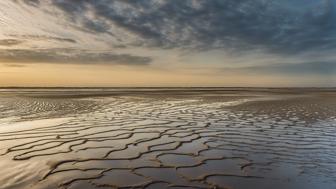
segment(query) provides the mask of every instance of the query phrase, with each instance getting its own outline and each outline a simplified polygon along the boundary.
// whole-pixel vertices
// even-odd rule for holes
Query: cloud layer
[[[0,2],[0,61],[11,63],[42,63],[111,64],[133,66],[153,66],[178,69],[178,65],[182,65],[191,71],[196,63],[189,58],[197,56],[201,53],[206,55],[207,59],[201,63],[203,67],[224,70],[237,70],[250,73],[267,74],[327,75],[328,77],[335,73],[336,51],[336,2],[331,0],[182,0],[30,0],[5,0]],[[217,55],[222,53],[226,56]]]
[[[125,0],[54,0],[52,4],[65,12],[69,19],[77,23],[79,27],[85,30],[101,33],[113,34],[114,27],[119,27],[138,36],[139,44],[169,48],[179,47],[209,49],[216,48],[225,48],[239,51],[254,48],[260,48],[277,53],[295,53],[310,50],[319,50],[335,48],[336,43],[335,6],[333,1],[320,1],[304,0],[286,1],[264,0],[213,0],[209,1],[197,0],[171,0],[167,1],[161,0],[141,0],[137,1]]]
[[[331,76],[336,75],[336,66],[335,62],[305,62],[303,63],[288,63],[276,64],[260,66],[253,66],[235,69],[224,69],[224,71],[238,71],[254,73],[259,74],[267,73],[272,74],[283,75],[281,74],[293,75],[304,74],[308,75],[313,74],[319,74],[327,76]]]
[[[128,54],[115,54],[103,52],[100,53],[94,52],[81,51],[69,49],[58,49],[36,50],[24,50],[11,49],[7,50],[0,50],[0,61],[10,63],[10,62],[29,63],[64,63],[87,64],[109,64],[134,66],[144,66],[149,64],[152,60],[151,58],[147,57],[136,56]]]

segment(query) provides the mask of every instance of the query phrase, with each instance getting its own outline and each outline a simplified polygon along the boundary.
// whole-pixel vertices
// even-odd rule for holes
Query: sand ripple
[[[279,188],[336,188],[336,103],[333,95],[282,98],[278,96],[269,100],[255,100],[256,96],[245,96],[230,98],[216,94],[216,98],[208,97],[209,93],[190,97],[169,97],[131,96],[68,98],[54,98],[4,97],[0,98],[1,125],[0,134],[0,175],[1,188],[160,188]]]

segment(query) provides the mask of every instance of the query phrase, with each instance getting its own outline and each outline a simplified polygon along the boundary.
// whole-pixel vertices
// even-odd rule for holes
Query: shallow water
[[[244,91],[212,90],[200,91],[168,91],[110,92],[96,90],[92,91],[70,91],[32,90],[1,90],[0,98],[0,188],[34,188],[38,189],[69,188],[182,188],[243,188],[269,189],[298,188],[313,189],[317,188],[330,189],[336,188],[336,105],[336,92],[324,91],[312,91],[301,93],[297,91]]]

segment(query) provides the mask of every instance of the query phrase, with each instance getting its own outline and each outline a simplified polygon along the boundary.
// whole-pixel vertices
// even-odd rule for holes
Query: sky
[[[336,1],[331,0],[159,0],[0,0],[0,86],[47,87],[61,86],[110,87],[172,87],[213,86],[234,87],[336,87]]]

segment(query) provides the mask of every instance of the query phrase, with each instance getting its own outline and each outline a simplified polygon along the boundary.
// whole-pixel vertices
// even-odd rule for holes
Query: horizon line
[[[27,87],[23,86],[0,86],[0,89],[42,89],[46,88],[55,89],[77,89],[75,88],[82,89],[106,89],[121,88],[119,89],[126,88],[141,88],[145,89],[158,88],[210,88],[238,88],[242,88],[271,89],[293,89],[297,88],[304,89],[332,89],[336,88],[336,86],[332,86],[328,87],[324,86],[325,87],[304,86],[290,87],[283,86],[277,87],[269,87],[267,86],[263,87],[235,86],[166,86],[168,87],[162,86],[124,86],[126,87],[106,86],[31,86]]]

